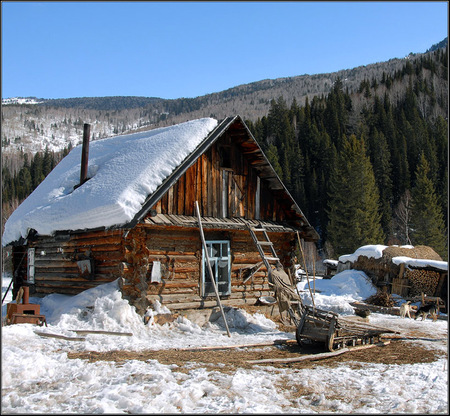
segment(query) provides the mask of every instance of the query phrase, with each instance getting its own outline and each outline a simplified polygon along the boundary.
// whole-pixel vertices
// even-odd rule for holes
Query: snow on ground
[[[293,333],[280,332],[272,321],[260,314],[251,315],[240,309],[229,309],[226,317],[232,336],[228,337],[219,319],[202,328],[182,316],[172,324],[156,325],[151,318],[148,325],[120,295],[116,281],[74,296],[52,294],[42,298],[30,297],[30,302],[41,304],[41,312],[47,316],[48,327],[38,327],[28,324],[2,326],[2,414],[23,413],[88,413],[289,413],[448,413],[448,359],[439,359],[431,363],[396,365],[366,363],[362,366],[351,366],[345,363],[332,368],[318,364],[309,369],[263,366],[255,366],[251,369],[238,368],[234,373],[209,370],[199,365],[192,365],[187,373],[177,370],[177,365],[164,365],[152,359],[146,361],[130,360],[120,363],[100,361],[90,363],[85,360],[68,358],[67,353],[75,351],[105,351],[124,350],[139,351],[153,349],[184,348],[190,346],[232,345],[295,338]],[[328,280],[315,279],[315,301],[323,310],[329,305],[343,315],[351,313],[347,302],[364,298],[373,291],[364,275],[354,271],[345,271]],[[437,322],[403,319],[397,316],[372,313],[369,321],[375,325],[396,329],[402,333],[417,330],[426,335],[416,342],[429,348],[447,351],[447,342],[435,339],[447,339],[448,322],[442,319]],[[87,334],[85,341],[70,341],[38,336],[35,331],[49,332],[75,337],[74,329],[92,329],[133,333],[132,337]],[[302,298],[307,301],[309,291],[306,280],[298,284]],[[2,316],[6,314],[6,303],[11,301],[10,291],[2,307]],[[11,279],[3,277],[2,297]],[[289,391],[302,393],[290,395]]]

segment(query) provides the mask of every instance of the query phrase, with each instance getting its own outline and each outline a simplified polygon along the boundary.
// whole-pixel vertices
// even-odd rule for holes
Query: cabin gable
[[[268,220],[278,222],[287,222],[298,229],[304,238],[313,241],[318,239],[317,234],[307,221],[266,158],[256,141],[240,118],[233,118],[228,125],[210,140],[208,146],[204,148],[182,173],[174,174],[175,179],[165,184],[161,188],[165,188],[164,192],[160,192],[159,199],[148,205],[147,210],[139,216],[143,222],[158,214],[172,215],[195,216],[194,205],[198,201],[201,217],[228,218],[241,218],[251,220]]]
[[[205,217],[258,219],[265,220],[281,221],[285,220],[286,216],[282,206],[272,192],[269,183],[265,180],[260,178],[257,171],[243,153],[238,143],[231,141],[230,135],[226,134],[223,138],[215,143],[203,154],[196,161],[147,213],[147,217],[153,214],[161,214],[195,216],[194,205],[198,200],[201,215]]]

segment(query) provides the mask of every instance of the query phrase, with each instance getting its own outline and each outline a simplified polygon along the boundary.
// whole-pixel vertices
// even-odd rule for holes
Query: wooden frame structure
[[[295,254],[297,231],[304,241],[317,241],[318,236],[279,178],[240,116],[225,118],[143,203],[142,208],[128,224],[113,227],[73,231],[61,230],[46,236],[31,231],[26,240],[13,242],[14,291],[18,290],[23,283],[31,287],[30,293],[41,295],[52,293],[76,294],[86,289],[118,279],[123,296],[142,313],[156,301],[174,310],[217,306],[213,296],[202,296],[202,269],[204,262],[195,205],[197,200],[206,241],[219,240],[230,241],[231,293],[220,297],[224,305],[237,306],[244,303],[253,304],[260,297],[271,293],[265,266],[254,268],[262,260],[248,230],[249,226],[263,225],[270,236],[284,268],[292,267]],[[157,261],[159,280],[152,280],[152,271]],[[34,250],[33,268],[28,261],[29,250]]]

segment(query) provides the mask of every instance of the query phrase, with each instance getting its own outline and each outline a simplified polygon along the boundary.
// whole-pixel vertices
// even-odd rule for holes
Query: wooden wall
[[[216,305],[215,297],[201,298],[202,264],[202,248],[199,230],[176,227],[139,226],[128,237],[130,244],[126,244],[128,264],[124,268],[122,290],[126,298],[137,300],[134,304],[142,314],[148,303],[158,301],[172,310],[196,308]],[[232,230],[205,230],[205,240],[229,240],[232,256],[231,295],[222,297],[223,304],[235,306],[245,303],[254,304],[258,297],[273,294],[268,284],[266,270],[264,266],[244,285],[241,269],[253,266],[262,260],[248,232]],[[291,267],[291,258],[295,235],[286,233],[271,233],[270,237],[285,267]],[[151,273],[154,261],[159,261],[161,265],[162,279],[161,283],[150,283]],[[132,262],[140,267],[132,266]]]
[[[118,266],[123,260],[123,231],[119,230],[109,231],[88,232],[77,234],[66,234],[58,236],[43,236],[28,244],[28,248],[35,248],[35,285],[32,292],[43,295],[51,293],[76,294],[82,291],[117,279],[120,272]],[[88,259],[92,260],[93,269],[91,275],[83,274],[78,262]]]
[[[27,246],[35,248],[35,293],[40,294],[56,293],[75,294],[87,289],[122,277],[119,281],[123,295],[143,313],[151,302],[158,300],[171,309],[192,308],[216,305],[214,297],[205,299],[201,298],[202,246],[198,228],[188,228],[166,225],[140,224],[128,231],[124,230],[98,231],[38,237]],[[265,180],[260,180],[260,215],[257,219],[256,199],[258,183],[257,171],[238,144],[226,133],[200,157],[171,187],[157,204],[148,212],[191,216],[195,216],[194,203],[198,201],[202,217],[222,217],[226,206],[225,217],[269,220],[281,222],[285,219],[285,213]],[[204,231],[206,239],[230,240],[232,256],[231,294],[224,300],[224,304],[238,305],[242,303],[253,302],[259,297],[271,293],[264,266],[244,285],[242,271],[262,261],[248,231],[209,229]],[[284,266],[291,267],[291,256],[296,237],[295,233],[277,232],[269,235]],[[151,283],[150,278],[154,260],[161,262],[163,277],[162,283]],[[91,261],[93,268],[92,273],[83,274],[79,264]]]
[[[158,213],[191,216],[195,215],[194,204],[198,200],[201,215],[207,217],[223,217],[224,192],[225,191],[227,218],[238,218],[255,219],[256,211],[257,173],[243,154],[239,146],[231,141],[228,135],[224,135],[221,139],[204,153],[169,190],[153,208]],[[266,181],[261,180],[260,219],[266,220],[281,221],[285,220],[285,214],[271,191]]]

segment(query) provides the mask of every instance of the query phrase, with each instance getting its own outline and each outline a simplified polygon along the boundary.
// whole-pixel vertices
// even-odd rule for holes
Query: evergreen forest
[[[447,261],[448,191],[448,94],[442,86],[448,85],[448,48],[444,47],[411,62],[406,60],[402,69],[361,81],[358,91],[348,91],[343,80],[337,77],[329,93],[288,101],[282,96],[272,98],[268,113],[261,117],[246,120],[247,125],[286,187],[320,236],[318,247],[323,257],[333,258],[354,252],[358,247],[368,244],[430,245]],[[32,155],[22,152],[17,160],[3,159],[2,174],[2,222],[39,184],[52,169],[71,150],[69,146],[61,152],[40,151]]]
[[[246,122],[281,179],[321,237],[319,245],[325,256],[332,258],[354,252],[358,247],[368,244],[429,245],[447,260],[448,158],[448,120],[441,115],[433,116],[433,108],[445,103],[438,103],[433,85],[422,76],[424,69],[447,80],[447,49],[435,52],[434,57],[417,61],[413,64],[407,62],[402,70],[391,76],[384,74],[380,81],[374,79],[361,82],[359,93],[367,99],[356,109],[354,96],[345,91],[343,82],[338,79],[328,95],[315,97],[300,107],[294,100],[289,107],[283,98],[273,99],[268,115],[253,122]],[[406,92],[401,99],[391,100],[389,90],[397,81],[407,82]],[[379,90],[385,91],[381,96]]]

